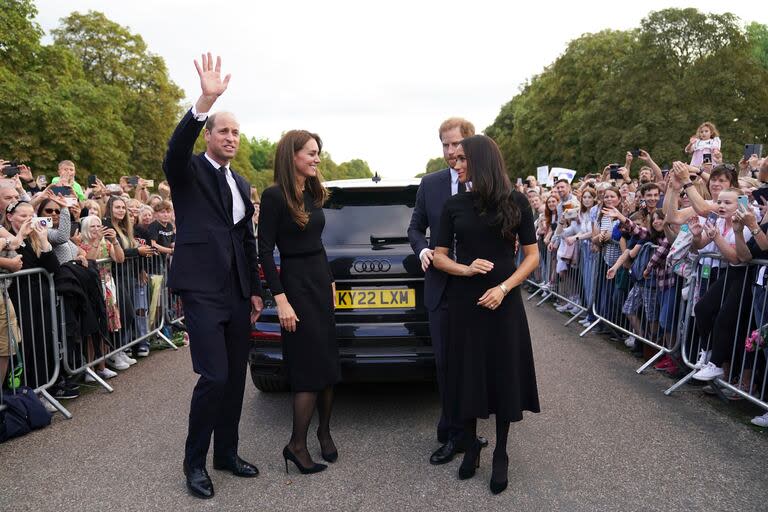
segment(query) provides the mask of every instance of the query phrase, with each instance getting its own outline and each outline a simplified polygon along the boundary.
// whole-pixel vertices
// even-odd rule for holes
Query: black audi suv
[[[415,203],[419,179],[397,180],[357,179],[326,182],[331,196],[324,206],[326,224],[323,234],[323,241],[336,284],[337,302],[335,317],[343,381],[401,381],[434,379],[435,368],[426,312],[423,302],[423,274],[419,260],[412,251],[407,238],[407,230]],[[255,386],[262,391],[281,391],[287,389],[282,359],[280,328],[274,301],[268,291],[264,311],[251,332],[252,346],[249,359],[251,375]],[[274,256],[279,266],[279,252]]]

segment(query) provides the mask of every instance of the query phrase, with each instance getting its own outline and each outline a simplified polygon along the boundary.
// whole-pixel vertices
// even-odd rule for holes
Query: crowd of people
[[[534,215],[542,263],[529,289],[551,291],[558,297],[557,310],[574,314],[586,312],[580,323],[586,327],[598,320],[592,309],[609,322],[598,327],[612,332],[611,324],[626,326],[632,334],[623,341],[634,351],[642,355],[641,337],[672,350],[677,335],[688,336],[696,370],[693,378],[702,382],[722,378],[748,394],[760,397],[765,376],[766,354],[762,333],[766,322],[764,267],[749,264],[754,259],[768,259],[768,160],[757,154],[745,154],[736,166],[723,161],[719,133],[712,122],[704,122],[683,150],[691,155],[690,162],[676,161],[668,168],[661,168],[646,149],[627,151],[624,162],[606,165],[602,172],[575,179],[555,179],[551,187],[543,186],[531,175],[516,186],[527,196]],[[654,368],[677,376],[683,367],[678,348],[657,363]],[[695,322],[682,323],[686,300],[692,300]],[[752,419],[756,425],[768,426],[768,414]],[[732,400],[742,397],[726,387],[722,392]],[[680,333],[678,326],[691,324],[689,331]],[[636,179],[632,172],[640,161]]]
[[[166,181],[160,182],[155,189],[153,181],[134,176],[123,176],[118,183],[105,184],[95,175],[78,180],[75,162],[62,160],[49,184],[47,176],[19,163],[0,159],[0,273],[8,275],[22,270],[43,269],[53,275],[54,288],[64,304],[65,329],[71,364],[89,363],[113,353],[92,368],[101,379],[110,379],[150,354],[150,344],[145,335],[158,323],[157,299],[166,262],[175,252],[175,221],[170,189]],[[0,301],[0,381],[5,389],[17,387],[22,381],[33,389],[46,384],[52,374],[56,355],[50,340],[53,323],[61,319],[52,315],[49,280],[37,277],[33,278],[6,278],[1,281],[4,300]],[[49,391],[58,400],[78,397],[81,380],[94,381],[90,374],[66,375],[62,375]],[[255,189],[250,194],[255,205],[260,201]],[[125,351],[116,349],[130,345]],[[131,341],[146,338],[136,344]]]

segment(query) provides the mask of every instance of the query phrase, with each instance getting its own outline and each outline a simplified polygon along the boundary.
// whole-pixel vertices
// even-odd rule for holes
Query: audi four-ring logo
[[[365,272],[386,272],[390,270],[391,266],[390,262],[387,260],[359,260],[354,263],[353,267],[355,271],[360,273]]]

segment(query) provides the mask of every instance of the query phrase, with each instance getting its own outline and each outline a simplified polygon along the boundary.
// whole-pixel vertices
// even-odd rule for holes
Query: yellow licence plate
[[[390,289],[376,288],[378,289],[356,290],[340,290],[336,291],[337,299],[336,307],[339,309],[394,308],[415,308],[415,289]]]

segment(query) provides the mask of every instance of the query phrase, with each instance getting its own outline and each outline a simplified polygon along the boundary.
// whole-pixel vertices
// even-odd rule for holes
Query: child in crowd
[[[148,228],[149,238],[153,247],[161,254],[172,255],[175,245],[175,229],[171,221],[173,207],[171,202],[167,200],[162,200],[155,205],[154,208],[156,219]]]
[[[715,150],[720,150],[721,144],[718,131],[713,123],[709,122],[704,122],[698,128],[696,134],[690,138],[689,143],[685,149],[686,153],[691,153],[692,157],[690,165],[697,167],[701,167],[703,163],[712,163],[713,154]],[[705,155],[710,155],[706,158],[705,159]]]

